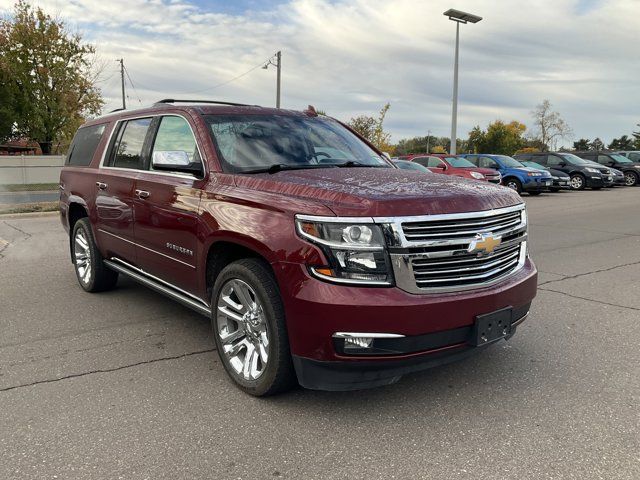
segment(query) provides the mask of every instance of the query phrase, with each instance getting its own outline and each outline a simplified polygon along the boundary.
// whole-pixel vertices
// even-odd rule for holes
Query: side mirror
[[[191,162],[187,153],[188,152],[176,150],[178,151],[154,151],[152,157],[152,165],[154,170],[169,171],[196,174],[202,174],[202,166],[200,162]]]

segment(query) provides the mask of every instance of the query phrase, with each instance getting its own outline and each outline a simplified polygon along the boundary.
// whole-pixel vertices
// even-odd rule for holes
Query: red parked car
[[[398,157],[401,159],[416,162],[428,168],[435,173],[440,173],[465,178],[487,181],[497,184],[501,183],[501,174],[495,170],[486,168],[479,168],[465,158],[454,156],[447,154],[412,154],[406,156]]]
[[[115,288],[119,275],[125,275],[210,318],[220,363],[239,388],[256,396],[276,393],[297,384],[313,389],[348,390],[394,383],[403,375],[469,355],[498,340],[510,338],[527,316],[536,291],[536,268],[528,256],[526,207],[516,192],[487,184],[479,186],[442,175],[421,175],[394,167],[378,150],[340,122],[310,110],[303,112],[215,102],[187,102],[164,100],[149,108],[119,112],[89,121],[77,131],[60,178],[60,217],[68,233],[71,258],[80,287],[90,293]]]

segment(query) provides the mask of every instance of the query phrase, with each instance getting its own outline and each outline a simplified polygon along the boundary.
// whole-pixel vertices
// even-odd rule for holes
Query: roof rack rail
[[[114,109],[107,113],[112,113],[124,110],[126,109],[121,107],[119,108]]]
[[[163,99],[153,104],[156,105],[160,104],[177,103],[199,103],[216,104],[234,106],[250,106],[250,105],[238,103],[220,101],[208,100],[196,100],[174,99]]]

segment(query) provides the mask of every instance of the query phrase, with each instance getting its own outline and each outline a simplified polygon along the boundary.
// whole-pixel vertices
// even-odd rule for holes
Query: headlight
[[[527,176],[534,177],[542,176],[544,174],[541,172],[528,172]]]
[[[585,171],[592,173],[600,173],[600,171],[594,168],[588,167],[587,168],[586,166]]]
[[[479,172],[475,172],[473,171],[469,174],[474,178],[479,179],[483,179],[485,178],[483,174]]]
[[[390,264],[385,247],[384,239],[380,225],[368,223],[345,222],[337,219],[296,216],[296,227],[300,236],[320,246],[328,260],[329,265],[310,266],[311,272],[317,277],[338,283],[345,283],[379,285],[392,285],[392,278]]]

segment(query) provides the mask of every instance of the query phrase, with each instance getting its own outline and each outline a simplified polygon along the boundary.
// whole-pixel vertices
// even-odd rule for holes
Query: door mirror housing
[[[152,155],[152,165],[154,170],[188,173],[196,175],[203,173],[201,161],[190,161],[189,156],[186,151],[177,150],[175,151],[154,151]]]

